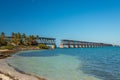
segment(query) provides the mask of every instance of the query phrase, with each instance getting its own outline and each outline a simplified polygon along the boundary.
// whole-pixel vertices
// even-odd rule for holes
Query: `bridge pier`
[[[87,43],[86,48],[89,48],[88,44]]]
[[[52,45],[52,49],[55,49],[56,47],[56,45]]]
[[[79,45],[75,45],[75,48],[79,48]]]
[[[90,48],[92,48],[92,45],[89,45]]]
[[[87,44],[87,48],[90,48],[89,44]]]
[[[91,47],[94,48],[94,44],[92,44]]]
[[[98,43],[94,42],[90,42],[82,41],[68,40],[62,40],[61,43],[60,48],[64,48],[65,45],[67,48],[71,48],[69,47],[74,48],[91,48],[98,47],[109,46],[113,46],[110,44]]]
[[[71,45],[71,48],[75,48],[75,45]]]
[[[80,43],[79,48],[82,48],[82,45]]]
[[[85,48],[88,48],[88,46],[89,45],[85,44]]]
[[[70,45],[66,45],[66,48],[70,48]]]
[[[62,44],[60,44],[60,48],[64,48],[64,45]]]
[[[85,48],[85,44],[84,45],[83,43],[82,48]]]

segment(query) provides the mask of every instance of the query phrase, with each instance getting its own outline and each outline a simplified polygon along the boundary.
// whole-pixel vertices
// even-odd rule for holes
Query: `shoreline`
[[[27,73],[16,68],[6,62],[6,59],[1,59],[0,62],[0,80],[47,80],[44,78],[42,78],[38,76]]]
[[[30,49],[31,48],[27,49],[29,48],[25,49],[21,49],[17,51],[18,50],[4,50],[0,51],[0,52],[3,56],[0,55],[0,80],[45,80],[47,79],[34,75],[33,75],[29,73],[27,73],[16,68],[10,64],[6,62],[6,60],[9,56],[10,57],[17,52],[21,51],[32,50],[42,50],[40,49],[32,49],[34,48]]]
[[[18,72],[22,74],[28,75],[31,76],[38,78],[38,80],[47,80],[45,79],[40,77],[29,73],[23,72],[25,71],[20,70],[17,68],[8,63],[7,62],[8,66],[10,66],[11,67]]]
[[[4,59],[13,55],[13,54],[17,52],[16,50],[9,50],[5,49],[7,50],[0,50],[0,59]]]
[[[0,59],[4,59],[8,57],[10,57],[17,52],[30,50],[41,50],[43,49],[38,49],[40,48],[33,46],[29,46],[31,47],[21,47],[14,49],[10,50],[6,49],[1,50],[0,48]]]

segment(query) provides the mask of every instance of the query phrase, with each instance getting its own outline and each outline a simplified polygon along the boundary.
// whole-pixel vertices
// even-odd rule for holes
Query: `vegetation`
[[[3,31],[0,35],[0,46],[2,46],[3,44],[3,46],[7,44],[7,42],[5,38],[5,33]]]
[[[38,48],[39,47],[41,49],[49,49],[51,47],[44,45],[46,44],[39,44]]]
[[[41,49],[48,49],[49,47],[44,44],[42,44],[38,45],[37,39],[40,37],[38,35],[34,36],[36,35],[28,35],[27,37],[25,33],[22,34],[18,32],[19,33],[15,33],[13,32],[12,31],[11,36],[6,36],[4,32],[3,31],[0,35],[0,48],[4,49],[2,48],[8,49],[12,49],[16,47],[23,46],[35,46],[40,48]]]
[[[6,46],[5,45],[5,49],[7,49],[11,50],[15,47],[13,45],[9,44]]]

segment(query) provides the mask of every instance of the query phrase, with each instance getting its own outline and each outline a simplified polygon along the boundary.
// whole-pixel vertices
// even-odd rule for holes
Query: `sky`
[[[51,37],[56,38],[56,41],[58,45],[60,44],[60,40],[63,39],[78,40],[82,41],[99,42],[115,44],[120,44],[120,0],[0,0],[0,32],[5,32],[6,35],[10,35],[12,31],[13,32],[16,32],[25,33],[28,35],[32,34],[34,35],[38,35],[42,37]]]

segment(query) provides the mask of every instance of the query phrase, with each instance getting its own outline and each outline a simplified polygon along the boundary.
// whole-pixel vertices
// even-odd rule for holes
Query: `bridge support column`
[[[84,45],[83,43],[82,48],[85,48],[85,44]]]
[[[99,47],[98,43],[97,45],[96,43],[96,47]]]
[[[83,45],[81,44],[78,46],[81,48],[83,48]]]
[[[64,48],[64,45],[62,44],[61,43],[60,48]]]
[[[89,45],[85,44],[85,48],[88,48],[88,46]]]
[[[88,43],[88,48],[90,48],[90,45]]]
[[[95,43],[94,47],[96,48],[97,47]]]
[[[56,45],[52,45],[52,49],[55,49],[56,47]]]
[[[75,45],[76,48],[79,48],[79,45]]]
[[[94,48],[94,47],[93,43],[91,47]]]
[[[75,45],[71,45],[72,48],[75,48]]]
[[[70,48],[70,45],[66,45],[66,48]]]
[[[92,46],[93,45],[89,44],[89,47],[92,48]]]

